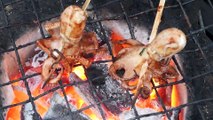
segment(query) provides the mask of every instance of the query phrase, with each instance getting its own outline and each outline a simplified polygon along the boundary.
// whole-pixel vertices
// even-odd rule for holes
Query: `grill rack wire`
[[[161,97],[159,95],[157,88],[165,87],[174,85],[179,84],[185,83],[188,89],[189,94],[194,93],[189,90],[193,91],[191,83],[192,80],[202,77],[209,74],[213,74],[213,70],[210,69],[211,67],[210,63],[207,58],[207,57],[203,50],[207,48],[202,48],[197,39],[196,34],[198,34],[205,31],[205,30],[213,27],[213,23],[207,26],[201,24],[200,29],[193,29],[190,21],[184,6],[191,3],[196,0],[190,0],[186,2],[181,2],[181,0],[176,0],[178,4],[169,6],[165,6],[165,9],[176,8],[180,8],[184,16],[186,22],[188,26],[189,30],[186,37],[190,37],[196,44],[198,49],[201,53],[208,66],[209,71],[189,78],[182,73],[180,66],[174,56],[173,59],[178,69],[183,77],[182,80],[170,83],[164,85],[160,85],[156,86],[153,83],[153,87],[161,104],[163,108],[163,111],[159,112],[142,115],[139,115],[135,107],[133,107],[135,115],[135,117],[130,120],[138,119],[154,115],[165,114],[169,120],[171,120],[169,113],[175,111],[179,111],[184,107],[196,105],[197,108],[200,114],[202,119],[205,120],[205,118],[201,110],[199,104],[207,102],[213,102],[213,97],[207,98],[208,99],[195,100],[170,109],[166,109]],[[64,90],[64,87],[82,84],[89,82],[91,90],[95,92],[94,88],[91,84],[91,80],[79,82],[75,82],[70,84],[63,84],[60,80],[58,86],[47,91],[37,96],[33,97],[29,88],[28,84],[27,79],[41,74],[39,73],[29,75],[25,75],[24,69],[19,56],[18,50],[36,43],[32,42],[17,46],[14,39],[13,35],[10,33],[9,36],[12,42],[13,47],[6,50],[1,50],[0,53],[1,54],[8,52],[15,51],[20,70],[22,77],[11,81],[6,83],[0,84],[0,88],[17,82],[22,81],[25,83],[26,88],[29,99],[25,101],[18,103],[5,106],[0,108],[0,115],[3,120],[3,115],[2,111],[11,107],[14,107],[19,105],[23,105],[27,103],[31,103],[34,112],[33,119],[39,120],[41,118],[36,109],[34,101],[46,95],[51,92],[61,89],[65,99],[68,108],[70,113],[72,113],[66,94]],[[135,39],[133,28],[129,19],[146,13],[152,12],[156,12],[157,8],[153,6],[152,0],[148,0],[153,8],[130,15],[126,13],[123,3],[124,0],[112,0],[108,2],[98,6],[93,5],[93,9],[87,9],[95,12],[100,8],[108,6],[112,4],[119,4],[123,12],[123,16],[118,16],[102,18],[98,18],[94,20],[88,21],[88,24],[98,24],[104,37],[104,41],[105,41],[108,47],[109,52],[113,59],[109,61],[99,61],[95,63],[111,62],[115,60],[109,41],[108,37],[105,35],[105,31],[101,22],[105,20],[119,20],[124,18],[129,28],[130,34],[132,39]],[[55,14],[49,17],[41,19],[35,5],[35,0],[30,0],[31,4],[32,5],[37,22],[37,26],[38,26],[41,32],[42,38],[46,38],[42,28],[41,23],[52,18],[59,17],[60,13]],[[24,0],[18,0],[3,4],[3,0],[0,0],[0,6],[3,11],[3,15],[5,22],[5,26],[0,26],[0,29],[7,29],[10,31],[10,27],[12,27],[8,20],[8,17],[4,8],[6,5],[15,4]],[[81,109],[74,111],[74,113],[78,113],[95,106],[95,105],[99,105],[98,109],[99,109],[103,120],[106,120],[104,113],[100,105],[102,103],[111,101],[116,99],[110,99],[102,101],[95,99],[97,104],[91,104]],[[64,0],[60,0],[61,11],[66,7]],[[204,23],[203,22],[202,15],[199,13],[200,23]],[[212,4],[210,0],[207,1],[211,6],[213,8]],[[207,47],[212,47],[212,44]],[[93,98],[95,93],[93,92]],[[130,99],[131,97],[130,93],[129,95]],[[76,2],[71,2],[74,4]]]

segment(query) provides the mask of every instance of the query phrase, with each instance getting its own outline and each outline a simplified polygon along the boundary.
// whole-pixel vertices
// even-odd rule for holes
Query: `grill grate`
[[[180,0],[176,0],[177,4],[164,7],[166,9],[177,8],[181,9],[186,23],[189,30],[187,34],[188,37],[193,40],[196,45],[197,45],[197,49],[190,52],[200,51],[202,57],[205,61],[207,63],[208,71],[204,73],[196,75],[193,77],[189,77],[183,73],[181,67],[174,56],[173,59],[182,75],[183,79],[179,81],[170,83],[169,84],[156,86],[153,84],[155,91],[160,102],[163,107],[163,111],[149,114],[141,115],[138,114],[137,110],[133,107],[135,113],[135,117],[132,120],[154,115],[165,114],[169,120],[170,118],[169,113],[175,111],[179,111],[184,107],[196,105],[202,119],[202,120],[206,119],[205,115],[201,109],[200,103],[213,102],[213,97],[199,100],[195,100],[194,91],[191,82],[197,78],[201,78],[207,75],[213,75],[213,70],[210,62],[204,51],[213,47],[213,43],[207,46],[202,47],[198,41],[197,34],[204,33],[208,29],[213,27],[213,23],[207,26],[204,26],[203,18],[201,12],[199,12],[200,29],[195,29],[190,21],[189,17],[184,7],[185,5],[192,4],[196,0],[189,0],[185,2],[181,2]],[[78,84],[84,84],[89,81],[90,89],[93,91],[95,91],[90,79],[85,82],[77,82],[70,84],[64,84],[60,81],[58,86],[39,95],[35,97],[32,96],[28,84],[27,79],[41,74],[39,73],[29,75],[25,75],[18,51],[18,50],[31,45],[36,43],[35,42],[27,43],[23,45],[17,46],[15,43],[14,37],[10,29],[15,25],[9,23],[8,17],[4,8],[8,5],[20,3],[18,2],[23,2],[23,0],[18,0],[5,3],[1,0],[0,1],[1,12],[3,11],[4,22],[4,26],[0,26],[0,29],[8,29],[10,38],[9,38],[12,42],[13,48],[6,49],[4,50],[0,50],[0,54],[8,52],[15,51],[22,77],[11,81],[7,83],[0,84],[0,88],[4,86],[12,84],[19,81],[24,81],[29,99],[23,102],[18,103],[1,107],[0,112],[8,108],[29,103],[31,103],[33,108],[34,114],[34,119],[41,119],[40,115],[37,113],[34,101],[46,95],[59,89],[61,89],[65,99],[67,106],[72,114],[66,94],[63,88],[67,86],[72,86]],[[151,8],[134,14],[128,15],[126,11],[125,7],[123,3],[126,0],[112,0],[103,4],[95,5],[92,1],[93,8],[88,11],[93,11],[97,18],[92,20],[88,21],[88,24],[96,24],[100,26],[100,30],[103,35],[103,41],[105,42],[112,57],[112,61],[99,61],[95,63],[101,63],[110,62],[116,60],[112,52],[112,49],[109,42],[109,38],[107,37],[101,21],[110,20],[119,20],[124,19],[128,26],[130,33],[132,39],[135,39],[134,28],[131,23],[130,19],[147,13],[156,12],[157,8],[154,7],[152,0],[149,1]],[[193,101],[179,106],[171,109],[167,109],[162,101],[162,99],[159,95],[157,88],[175,85],[183,83],[186,83],[190,96],[192,96]],[[112,5],[113,4],[117,4],[122,9],[122,13],[123,14],[111,17],[99,18],[97,14],[98,9]],[[36,0],[30,0],[31,6],[32,4],[34,14],[36,18],[37,24],[41,32],[42,37],[45,38],[47,37],[42,29],[41,23],[52,18],[57,17],[61,14],[57,13],[47,17],[41,18],[35,4]],[[101,113],[103,120],[106,120],[102,108],[100,107],[101,103],[109,102],[115,99],[110,99],[102,101],[95,99],[98,107]],[[76,111],[73,113],[78,113],[95,106],[95,104],[91,104],[84,108]],[[62,11],[67,5],[65,0],[60,0],[60,7]],[[209,5],[213,8],[212,4],[210,0],[208,0]],[[183,51],[183,54],[186,54],[191,51]],[[93,97],[97,93],[93,92]],[[131,97],[130,93],[129,95],[130,99]],[[2,112],[0,116],[3,116]],[[76,3],[72,1],[71,3]],[[25,24],[24,22],[20,24]]]

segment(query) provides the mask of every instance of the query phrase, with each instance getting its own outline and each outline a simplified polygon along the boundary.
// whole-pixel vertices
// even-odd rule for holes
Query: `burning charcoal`
[[[74,87],[77,92],[86,103],[87,105],[94,104],[94,107],[92,107],[93,113],[94,111],[96,115],[100,118],[101,118],[101,112],[100,114],[97,104],[96,106],[96,101],[94,100],[92,96],[93,96],[91,92],[91,90],[88,82],[83,84],[78,84],[74,86]],[[70,81],[73,82],[82,82],[82,81],[76,74],[72,73],[70,75]]]
[[[91,66],[88,71],[88,79],[90,79],[94,82],[91,83],[96,83],[93,81],[102,81],[106,84],[102,84],[96,85],[98,84],[93,84],[97,93],[98,98],[102,100],[117,99],[108,102],[104,104],[108,110],[109,110],[113,113],[118,114],[123,111],[122,110],[123,108],[127,108],[130,104],[130,100],[131,101],[127,93],[126,92],[117,81],[112,79],[108,74],[108,68],[106,64],[96,64],[92,66]],[[90,71],[95,71],[96,74],[97,72],[99,76],[104,76],[99,78],[93,74],[90,74],[94,72],[92,72]]]
[[[21,111],[21,119],[24,120],[34,120],[35,112],[33,110],[31,103],[26,103],[28,104],[23,105]]]
[[[32,90],[32,92],[37,89],[38,89],[39,85],[43,82],[41,76],[39,75],[35,76],[34,76],[27,79],[28,85],[30,89],[31,92]],[[16,90],[20,90],[24,92],[26,92],[25,84],[24,81],[21,81],[17,82],[18,85],[12,87]],[[31,75],[38,73],[37,72],[33,70],[35,69],[30,69],[28,70],[27,70],[25,74],[30,76]]]
[[[108,75],[108,69],[106,64],[95,64],[88,68],[87,71],[88,79],[92,81],[92,85],[94,86],[96,94],[95,93],[95,98],[97,98],[101,101],[103,101],[110,100],[102,104],[108,109],[108,110],[115,114],[117,114],[121,113],[123,108],[127,108],[130,104],[130,100],[131,101],[128,95],[122,87],[114,80],[109,76]],[[91,91],[89,87],[89,83],[87,83],[82,85],[77,85],[77,87],[76,87],[80,93],[81,92],[83,98],[85,98],[90,104],[94,104],[96,103],[92,95]],[[70,77],[72,82],[72,80],[73,80],[77,82],[82,81],[73,76],[72,74]],[[97,106],[94,107],[97,109]],[[114,99],[116,100],[111,100]]]
[[[126,111],[119,115],[120,120],[125,120],[134,119],[135,115],[136,116],[134,111],[132,108],[130,111]],[[136,108],[136,109],[139,115],[143,115],[158,112],[154,110],[155,109],[147,108],[142,109],[137,107]],[[141,120],[161,120],[162,119],[160,115],[156,115],[155,116],[143,117],[139,119]]]
[[[81,113],[77,113],[73,112],[71,113],[67,107],[66,103],[63,97],[62,97],[57,93],[55,93],[50,101],[51,105],[47,113],[44,117],[43,119],[46,120],[57,120],[55,119],[60,120],[88,120],[89,118],[83,114]],[[70,104],[71,111],[76,111],[75,107]]]

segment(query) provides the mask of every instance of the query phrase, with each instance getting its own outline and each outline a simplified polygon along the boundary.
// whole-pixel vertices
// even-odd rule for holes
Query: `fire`
[[[172,86],[174,87],[168,88],[157,88],[158,92],[163,100],[163,101],[167,107],[175,107],[179,105],[180,105],[180,100],[179,98],[180,96],[177,85]],[[139,98],[136,103],[136,107],[143,108],[151,108],[157,111],[161,111],[163,110],[161,105],[160,104],[157,96],[155,90],[152,90],[152,94],[151,92],[149,99],[145,99]],[[65,87],[65,92],[69,99],[70,104],[74,105],[77,109],[81,109],[87,106],[88,106],[84,100],[77,92],[73,86],[67,86],[69,87]],[[43,118],[46,113],[47,113],[48,109],[50,106],[49,100],[52,96],[52,93],[40,98],[35,101],[37,111]],[[111,40],[113,44],[113,52],[115,56],[122,48],[128,47],[128,45],[122,44],[117,44],[119,40],[121,40],[124,38],[116,32],[112,32],[111,36]],[[20,104],[19,106],[13,107],[8,109],[8,112],[6,118],[8,120],[20,120],[21,118],[21,110],[22,106]],[[25,101],[29,99],[28,95],[27,95],[26,91],[21,90],[17,89],[14,89],[15,96],[16,96],[13,102],[13,104]],[[78,66],[73,68],[73,72],[83,81],[84,81],[88,80],[85,74],[85,70],[83,66]],[[84,109],[83,113],[93,120],[100,120],[99,116],[93,111],[94,110],[90,108],[85,110]],[[104,110],[107,119],[110,120],[118,120],[119,118],[108,110],[103,105],[102,107]],[[34,97],[39,95],[43,92],[45,92],[45,90],[41,89],[42,83],[42,82],[38,85],[37,85],[35,89],[31,91],[33,96]],[[69,73],[64,72],[66,73],[63,74],[62,80],[69,81]],[[41,68],[37,67],[39,68],[28,68],[36,72],[40,72]],[[133,80],[128,83],[131,85],[135,85],[139,81],[135,80]],[[22,75],[18,74],[12,78],[10,79],[17,79],[21,77],[21,76]],[[18,82],[13,84],[13,86],[20,87],[20,82]],[[155,82],[154,83],[156,87],[160,84],[156,82]],[[174,65],[173,61],[169,64]],[[125,110],[130,110],[130,108],[126,108]],[[171,89],[171,93],[167,91]],[[167,97],[171,95],[171,98]],[[63,96],[62,92],[60,95]],[[59,92],[61,91],[56,91]]]
[[[180,105],[180,97],[178,91],[177,85],[175,85],[171,88],[158,88],[157,90],[160,95],[161,99],[163,100],[164,104],[170,107],[175,107]],[[155,103],[158,98],[154,89],[153,89],[151,93],[149,98],[145,100],[143,99],[141,99],[136,102],[136,106],[142,108],[153,108],[158,111],[162,111],[164,109],[157,107],[156,107]],[[123,45],[117,44],[119,40],[123,40],[124,38],[119,34],[113,31],[111,34],[111,40],[113,44],[113,52],[116,56],[117,55],[119,51],[123,48],[129,47],[128,45],[122,44]],[[168,95],[172,97],[169,99],[166,93],[166,89],[171,89],[170,95]],[[133,85],[137,84],[137,80],[133,80],[135,81],[130,81],[129,85]],[[153,79],[154,83],[155,86],[161,85]],[[171,66],[175,66],[175,64],[172,60],[170,63]],[[133,94],[136,91],[132,91]],[[176,81],[175,79],[174,81]]]
[[[85,81],[86,80],[87,80],[83,66],[76,66],[78,67],[74,67],[72,71],[80,78]]]
[[[172,94],[171,98],[172,100],[171,105],[172,107],[176,107],[180,105],[180,104],[179,100],[180,102],[179,98],[179,94],[177,89],[177,85],[174,85],[172,88]]]
[[[73,101],[73,102],[71,103],[75,105],[77,109],[79,109],[83,108],[87,106],[83,99],[78,95],[74,88],[75,87],[70,86],[72,87],[66,87],[65,91],[67,95],[67,96],[71,97]],[[99,119],[95,113],[90,109],[86,109],[88,110],[84,110],[83,113],[87,115],[87,116],[93,120],[94,118],[94,120],[98,120]]]
[[[72,98],[72,103],[78,110],[87,106],[83,99],[78,95],[74,88],[75,87],[70,86],[65,88],[66,95]],[[51,92],[51,95],[42,97],[35,101],[37,111],[43,118],[45,114],[46,114],[50,105],[49,102],[47,102],[50,97],[51,99],[52,94]],[[13,107],[9,109],[6,118],[8,120],[20,120],[21,118],[21,106],[22,108],[21,104],[20,106]],[[26,92],[26,91],[15,89],[14,90],[15,98],[12,104],[14,104],[22,102],[28,100],[29,98]],[[73,67],[73,72],[80,78],[84,81],[87,80],[83,66],[78,66],[74,68]],[[98,120],[101,118],[98,118],[96,114],[90,109],[86,109],[88,110],[84,110],[83,113],[93,120]],[[37,96],[43,92],[45,92],[41,89],[41,85],[43,84],[39,84],[32,92],[32,96]],[[68,79],[70,74],[65,72],[62,77]],[[18,78],[22,75],[18,74],[10,79],[16,79]],[[16,82],[18,83],[13,84],[13,86],[19,86],[23,83],[20,82]],[[36,72],[38,69],[39,68],[35,68]],[[34,70],[33,68],[32,70]]]

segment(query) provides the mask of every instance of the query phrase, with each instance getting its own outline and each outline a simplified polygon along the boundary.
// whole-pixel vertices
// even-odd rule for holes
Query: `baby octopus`
[[[80,7],[72,5],[72,6],[67,7],[62,13],[60,17],[60,21],[50,22],[46,23],[44,26],[45,30],[51,35],[51,37],[47,39],[43,39],[38,41],[37,44],[44,52],[48,54],[48,58],[44,61],[41,74],[44,81],[45,79],[45,83],[43,87],[48,83],[55,83],[60,79],[62,75],[64,70],[68,72],[71,72],[74,64],[79,63],[85,66],[85,67],[89,67],[91,64],[91,60],[87,59],[90,54],[94,55],[96,52],[98,48],[98,41],[94,32],[84,32],[84,29],[86,24],[87,16],[86,12],[81,9]]]
[[[148,45],[144,45],[139,42],[135,40],[125,40],[121,43],[125,43],[133,45],[131,46],[123,49],[118,53],[116,61],[111,65],[109,69],[109,73],[114,79],[122,81],[121,82],[121,84],[124,88],[132,90],[136,90],[133,100],[136,100],[139,95],[143,98],[148,98],[151,92],[153,85],[152,87],[151,79],[153,79],[157,81],[161,84],[166,82],[167,80],[177,78],[178,74],[178,73],[175,68],[169,65],[168,64],[171,57],[175,54],[181,51],[185,46],[187,41],[186,42],[186,37],[184,33],[180,30],[176,28],[169,28],[160,32],[153,41],[149,44]],[[136,80],[136,84],[130,84],[131,80]],[[120,72],[122,74],[119,74],[119,70]]]

